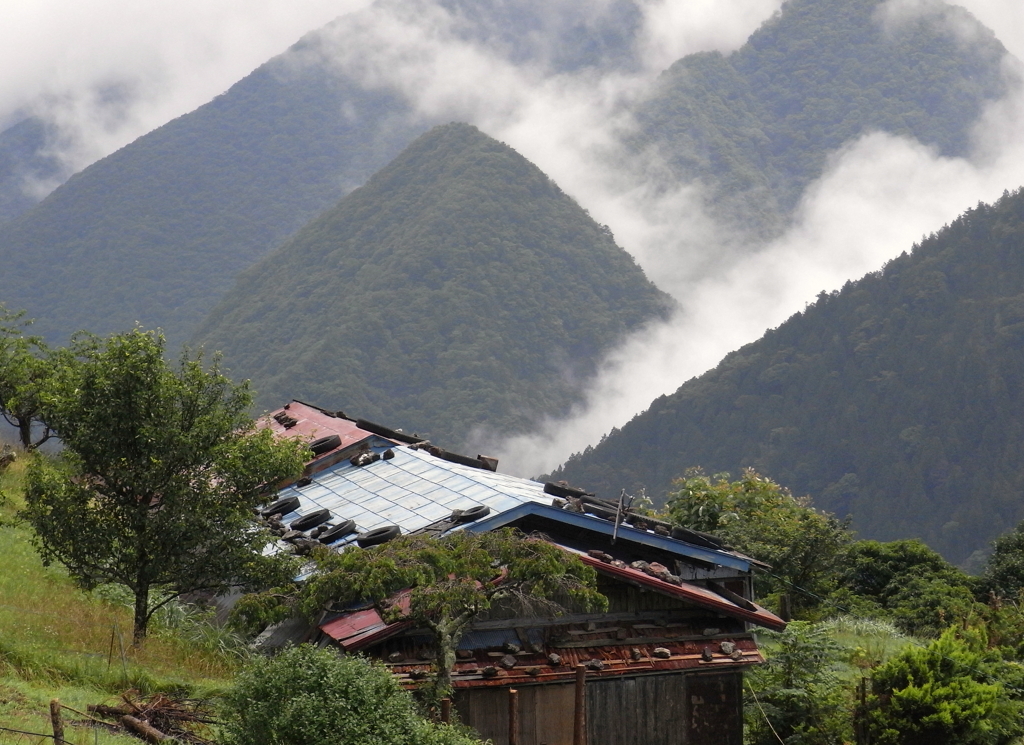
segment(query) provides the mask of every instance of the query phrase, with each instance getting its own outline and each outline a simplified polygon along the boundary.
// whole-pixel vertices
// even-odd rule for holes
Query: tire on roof
[[[457,523],[466,523],[475,521],[484,518],[490,513],[490,509],[487,505],[477,504],[467,509],[455,511],[452,516],[453,521]]]
[[[325,522],[330,519],[330,511],[327,509],[321,509],[303,516],[290,523],[289,528],[292,530],[305,531],[315,527]]]
[[[356,524],[354,520],[347,520],[342,523],[327,530],[319,536],[319,541],[324,544],[328,544],[345,537],[353,533],[357,532]]]
[[[281,515],[293,512],[299,507],[299,498],[296,496],[289,496],[277,500],[261,510],[261,514],[265,517],[269,517],[276,514]]]
[[[312,451],[314,455],[319,455],[327,452],[337,447],[341,444],[341,437],[337,434],[322,437],[313,441],[308,445],[308,449]]]
[[[376,528],[358,535],[356,541],[360,547],[365,548],[384,543],[393,539],[401,534],[400,526],[390,525]]]

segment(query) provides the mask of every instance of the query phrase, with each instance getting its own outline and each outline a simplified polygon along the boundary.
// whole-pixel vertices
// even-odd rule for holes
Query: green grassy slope
[[[882,540],[916,536],[958,563],[1024,518],[1024,315],[1024,189],[990,206],[980,205],[884,268],[827,295],[759,340],[727,356],[717,368],[654,401],[650,408],[594,447],[570,459],[554,476],[610,494],[643,486],[659,497],[688,466],[700,465],[710,472],[753,466],[827,510],[850,515],[861,537]]]
[[[598,358],[628,331],[666,312],[668,301],[610,236],[538,169],[514,151],[466,124],[452,124],[430,130],[368,182],[300,231],[290,242],[246,272],[202,327],[194,342],[222,352],[233,376],[251,378],[264,406],[275,406],[294,397],[432,436],[445,446],[456,447],[476,425],[523,431],[539,413],[563,413],[579,396],[580,381],[594,372]]]
[[[633,146],[655,150],[677,180],[699,180],[708,187],[707,204],[715,215],[761,238],[772,237],[782,229],[807,186],[822,173],[831,154],[860,135],[875,129],[915,138],[949,157],[968,154],[970,132],[985,104],[1006,92],[1000,64],[1006,52],[992,33],[961,8],[938,3],[916,21],[888,27],[881,20],[882,0],[791,0],[733,54],[703,53],[682,58],[663,74],[653,92],[637,111],[639,130]]]
[[[137,650],[130,649],[132,616],[129,606],[80,591],[59,567],[44,567],[32,546],[30,529],[12,519],[22,504],[21,485],[25,464],[22,460],[0,475],[0,494],[5,498],[0,507],[0,726],[45,734],[50,732],[49,703],[52,698],[84,713],[88,704],[115,703],[119,693],[134,688],[145,694],[157,691],[178,692],[204,697],[226,688],[238,664],[237,658],[204,646],[157,624],[143,646]],[[138,742],[132,738],[69,725],[66,738],[75,745]],[[0,742],[21,742],[15,734],[0,731]],[[83,717],[65,710],[66,721],[84,721]],[[116,640],[119,632],[125,646]]]

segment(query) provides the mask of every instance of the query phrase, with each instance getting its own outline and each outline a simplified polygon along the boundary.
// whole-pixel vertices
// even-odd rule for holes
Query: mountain
[[[0,132],[0,223],[7,221],[28,210],[40,200],[50,186],[64,177],[62,164],[49,147],[49,140],[44,122],[36,117],[22,117]]]
[[[632,44],[642,20],[636,3],[629,0],[577,4],[514,0],[419,2],[389,0],[339,19],[310,34],[199,109],[166,124],[77,174],[30,211],[21,184],[25,169],[5,162],[8,151],[22,159],[41,156],[48,145],[35,130],[19,133],[39,139],[5,149],[3,140],[20,132],[0,134],[0,218],[21,215],[0,227],[0,302],[36,317],[35,331],[58,344],[80,328],[104,334],[140,323],[165,330],[171,348],[188,338],[242,270],[272,250],[320,212],[383,166],[428,127],[452,118],[446,114],[426,116],[358,51],[374,43],[374,33],[403,24],[448,24],[452,38],[486,45],[490,52],[553,74],[593,67],[629,66],[635,63]],[[28,120],[24,128],[43,127],[39,120]]]
[[[639,70],[645,19],[636,0],[542,3],[537,0],[382,0],[310,34],[209,103],[153,131],[73,177],[30,211],[23,179],[40,180],[31,169],[47,168],[45,125],[32,119],[0,135],[0,217],[14,218],[0,225],[0,301],[37,319],[35,330],[57,344],[82,327],[101,334],[140,323],[166,331],[171,348],[190,336],[238,275],[390,160],[427,127],[464,114],[419,101],[392,80],[394,61],[429,53],[429,44],[468,42],[539,77],[578,74],[597,80],[611,71]],[[736,53],[691,55],[672,66],[636,110],[637,128],[629,142],[633,152],[658,152],[675,182],[703,181],[714,212],[764,237],[778,232],[802,192],[835,150],[866,129],[877,127],[914,136],[950,155],[966,151],[969,129],[982,105],[1005,89],[997,69],[1004,51],[993,36],[961,11],[936,3],[930,15],[887,31],[878,19],[880,0],[791,0]]]
[[[675,393],[655,399],[649,409],[550,475],[611,495],[644,487],[659,500],[686,468],[701,465],[707,472],[732,471],[751,465],[801,494],[810,494],[816,506],[851,518],[861,537],[883,540],[917,536],[957,563],[1024,519],[1024,261],[1024,189],[988,205],[980,204],[879,271],[826,295],[761,339],[727,356],[717,368],[684,384]]]
[[[395,155],[423,128],[395,115],[397,96],[386,91],[368,91],[325,69],[319,59],[318,39],[313,36],[258,69],[210,103],[155,130],[77,174],[31,210],[0,227],[0,298],[11,308],[27,308],[41,334],[60,342],[80,328],[102,334],[130,327],[136,322],[166,330],[172,347],[186,338],[243,268],[251,264]]]
[[[299,398],[432,437],[447,448],[465,446],[473,427],[525,432],[539,414],[564,414],[579,398],[582,382],[592,375],[603,353],[647,321],[665,316],[671,304],[602,227],[545,175],[516,152],[466,124],[448,124],[425,133],[375,176],[307,225],[279,249],[244,272],[196,334],[195,343],[221,352],[233,376],[251,378],[264,407]]]
[[[1000,65],[1007,52],[995,36],[964,9],[939,2],[918,5],[916,11],[902,17],[885,0],[790,0],[739,49],[727,56],[714,51],[687,56],[670,67],[636,111],[637,128],[631,140],[634,150],[653,153],[675,181],[703,183],[707,207],[718,219],[761,241],[781,233],[807,186],[821,175],[831,155],[859,136],[875,129],[913,138],[950,157],[969,154],[971,130],[986,104],[1001,97],[1008,88]]]

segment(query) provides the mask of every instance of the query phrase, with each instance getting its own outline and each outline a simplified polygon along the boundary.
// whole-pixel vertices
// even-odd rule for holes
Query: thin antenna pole
[[[623,504],[625,496],[625,489],[623,488],[620,493],[616,512],[616,516],[611,543],[614,545],[617,538],[617,532],[621,521],[623,509]]]

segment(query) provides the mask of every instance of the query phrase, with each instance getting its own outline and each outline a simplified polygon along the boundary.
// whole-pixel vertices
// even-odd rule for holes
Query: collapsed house
[[[586,669],[586,726],[589,745],[742,744],[742,672],[763,660],[752,632],[755,627],[782,629],[786,622],[753,602],[752,573],[757,561],[729,549],[712,536],[676,528],[564,484],[544,484],[499,473],[495,459],[480,456],[473,458],[446,452],[417,437],[295,401],[261,421],[282,436],[301,436],[310,442],[314,456],[301,479],[281,489],[275,502],[263,509],[286,549],[305,554],[316,543],[338,550],[375,545],[407,533],[442,535],[454,530],[485,531],[513,527],[557,545],[597,570],[598,590],[609,599],[608,611],[528,618],[508,609],[477,618],[460,641],[453,677],[455,703],[461,720],[498,745],[508,743],[508,689],[519,690],[520,743],[553,745],[573,742],[577,666]],[[363,605],[326,613],[315,627],[302,630],[304,640],[378,658],[410,689],[427,676],[436,654],[428,634],[405,621],[387,623],[374,608]]]

